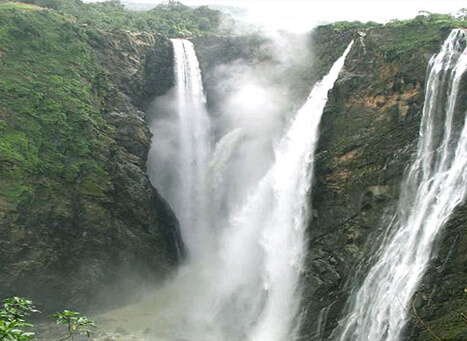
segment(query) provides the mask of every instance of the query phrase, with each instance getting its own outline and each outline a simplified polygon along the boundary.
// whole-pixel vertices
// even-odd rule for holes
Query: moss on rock
[[[177,245],[180,241],[176,219],[168,206],[151,185],[145,171],[145,163],[150,141],[150,134],[141,111],[154,96],[168,89],[171,84],[172,53],[169,39],[154,34],[117,31],[111,32],[77,23],[74,18],[54,10],[16,6],[3,2],[0,6],[0,118],[0,259],[0,290],[3,295],[28,296],[50,308],[60,308],[66,305],[89,308],[100,304],[98,299],[101,289],[118,290],[124,285],[136,288],[142,279],[159,280],[166,276],[179,260]],[[151,68],[160,66],[156,72]]]

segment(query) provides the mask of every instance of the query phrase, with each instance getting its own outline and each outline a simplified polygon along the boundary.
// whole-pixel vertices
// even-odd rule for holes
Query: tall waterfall
[[[328,94],[337,78],[351,47],[351,43],[326,76],[315,85],[306,103],[299,111],[274,149],[273,162],[260,181],[252,186],[241,202],[229,202],[234,196],[229,194],[232,188],[222,188],[236,175],[229,172],[229,161],[237,148],[243,143],[243,134],[241,126],[232,130],[218,141],[214,150],[209,147],[209,119],[206,113],[198,63],[191,43],[178,39],[173,41],[176,61],[177,119],[155,123],[153,145],[156,150],[155,161],[163,165],[153,167],[156,184],[161,186],[178,215],[189,253],[194,255],[175,281],[172,286],[178,289],[174,303],[177,316],[176,321],[163,336],[165,340],[220,341],[278,341],[293,340],[299,325],[299,312],[300,294],[299,281],[306,243],[305,231],[308,220],[307,197],[312,182],[313,156],[319,134],[318,127]],[[164,147],[157,153],[158,144]]]
[[[206,236],[209,232],[209,227],[211,223],[208,210],[209,200],[208,178],[209,168],[208,164],[211,153],[211,123],[205,107],[206,101],[203,88],[200,68],[192,42],[173,38],[175,79],[176,90],[175,97],[176,106],[175,110],[176,118],[170,125],[165,124],[153,125],[155,138],[153,142],[157,160],[154,170],[149,169],[150,174],[174,210],[180,222],[182,237],[190,256],[195,258],[203,256],[207,240]]]
[[[465,30],[453,30],[443,45],[440,52],[432,58],[429,64],[427,85],[417,155],[407,174],[401,189],[400,201],[396,213],[388,227],[388,236],[379,252],[375,255],[376,260],[362,285],[352,298],[350,312],[342,322],[339,341],[400,341],[412,298],[432,256],[434,242],[455,208],[465,199],[467,188],[467,129],[465,105],[459,101],[461,79],[465,81],[467,66],[467,35]]]
[[[313,157],[319,135],[318,127],[327,99],[327,95],[337,78],[352,44],[349,44],[345,52],[334,64],[328,75],[315,85],[305,105],[300,109],[288,130],[275,148],[275,162],[239,211],[233,216],[230,227],[225,232],[223,237],[221,255],[222,272],[219,287],[221,297],[227,301],[225,305],[237,310],[235,313],[247,328],[246,333],[247,337],[240,335],[231,339],[236,340],[279,341],[292,339],[297,316],[300,296],[298,283],[305,250],[305,230],[307,223],[307,195],[312,182]]]

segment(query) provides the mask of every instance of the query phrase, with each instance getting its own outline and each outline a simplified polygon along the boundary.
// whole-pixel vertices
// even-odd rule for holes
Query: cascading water
[[[350,301],[350,312],[339,326],[340,341],[395,341],[400,340],[410,307],[411,300],[432,256],[434,242],[455,208],[464,200],[467,192],[467,128],[465,104],[458,102],[461,80],[465,81],[467,66],[467,33],[462,29],[453,30],[443,45],[441,51],[430,60],[429,69],[417,155],[407,174],[401,190],[401,195],[397,211],[388,228],[388,235],[381,249],[376,255],[376,261],[370,270],[362,285]]]
[[[173,39],[176,92],[176,122],[170,125],[164,124],[152,124],[152,130],[155,136],[153,145],[156,161],[148,163],[148,171],[152,179],[172,206],[180,223],[183,240],[191,257],[201,257],[206,247],[207,240],[206,236],[209,232],[210,220],[208,208],[209,204],[209,190],[208,186],[209,160],[211,153],[211,123],[205,107],[206,101],[202,84],[201,73],[193,44],[187,40]]]
[[[333,66],[328,75],[315,85],[306,103],[298,113],[288,130],[275,149],[275,162],[241,209],[232,217],[231,224],[223,236],[221,254],[221,281],[218,289],[224,304],[223,310],[229,308],[243,326],[245,331],[227,340],[260,340],[276,341],[292,339],[299,306],[298,283],[304,254],[305,232],[307,221],[307,195],[312,182],[313,156],[318,138],[318,127],[327,99],[327,95],[337,78],[352,44],[350,44],[344,53]]]
[[[156,186],[161,186],[179,217],[183,236],[188,250],[194,256],[171,285],[176,291],[174,304],[177,316],[167,332],[157,334],[167,340],[218,341],[282,341],[294,339],[299,322],[298,316],[300,299],[299,280],[305,249],[307,218],[307,197],[312,182],[313,156],[318,138],[318,127],[327,98],[328,91],[332,88],[351,48],[353,41],[323,79],[315,85],[309,97],[274,150],[274,160],[263,178],[249,190],[250,194],[239,202],[232,202],[231,188],[224,187],[241,181],[230,178],[238,176],[229,172],[229,161],[246,138],[241,127],[232,130],[218,142],[214,151],[209,148],[209,120],[205,110],[199,68],[191,43],[181,40],[173,40],[177,72],[177,120],[170,123],[156,122],[153,126],[156,163],[162,163],[161,168],[153,167]],[[175,174],[179,174],[177,180],[165,181]],[[158,145],[164,148],[157,154]]]

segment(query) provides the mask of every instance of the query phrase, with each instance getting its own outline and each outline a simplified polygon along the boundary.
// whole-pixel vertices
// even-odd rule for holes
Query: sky
[[[213,4],[248,8],[249,12],[247,20],[267,26],[294,31],[304,31],[310,29],[318,23],[345,20],[354,21],[352,20],[386,22],[392,19],[406,19],[414,17],[421,11],[426,11],[438,13],[453,13],[462,8],[467,8],[467,2],[455,0],[394,0],[390,1],[384,0],[298,0],[281,1],[250,0],[180,0],[183,4],[196,6],[201,5]],[[122,0],[122,2],[145,3],[156,4],[164,1],[155,0]],[[88,2],[95,0],[84,0]]]

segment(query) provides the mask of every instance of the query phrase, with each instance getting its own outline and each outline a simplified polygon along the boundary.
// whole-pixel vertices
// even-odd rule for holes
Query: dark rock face
[[[420,286],[419,290],[415,296],[411,312],[414,317],[408,327],[406,339],[420,341],[433,338],[433,333],[442,340],[462,341],[467,339],[467,331],[465,319],[467,308],[467,294],[465,290],[465,280],[467,276],[467,235],[466,231],[467,223],[467,206],[463,205],[456,210],[446,227],[442,236],[435,250],[436,257],[432,262]],[[424,321],[425,327],[420,321]]]
[[[316,173],[312,196],[313,216],[309,229],[309,250],[304,278],[304,305],[305,313],[302,334],[311,340],[333,339],[330,335],[345,311],[346,301],[353,287],[363,279],[368,269],[370,256],[380,242],[379,236],[385,227],[385,221],[396,204],[401,180],[415,150],[423,104],[426,67],[430,56],[437,52],[449,30],[439,30],[424,38],[426,42],[409,51],[399,50],[397,44],[418,28],[393,29],[385,27],[368,29],[365,39],[361,39],[355,34],[355,44],[347,59],[345,68],[330,95],[321,124],[320,144],[316,156]],[[452,314],[448,316],[449,305],[456,302],[458,316],[461,308],[465,309],[466,297],[462,299],[465,274],[465,253],[459,252],[464,242],[461,231],[466,229],[465,210],[460,209],[449,225],[439,248],[438,259],[432,264],[417,296],[425,299],[419,303],[419,316],[436,332],[443,336],[443,323],[454,323],[459,327],[462,323],[459,317],[455,323]],[[352,38],[343,39],[345,32],[333,37],[337,33],[322,27],[314,33],[318,71],[334,61]],[[407,340],[426,340],[429,336],[422,326],[414,318],[407,331]],[[462,336],[442,338],[449,340],[465,340],[465,330]],[[452,278],[448,283],[444,281],[445,276]],[[331,59],[329,51],[334,51]]]
[[[327,311],[327,325],[323,327],[324,335],[315,335],[317,340],[326,335],[335,327],[345,304],[354,270],[371,252],[371,242],[367,243],[368,237],[377,235],[384,214],[397,200],[398,185],[415,146],[414,141],[417,137],[423,97],[424,70],[414,77],[418,81],[407,83],[401,68],[402,60],[392,64],[383,58],[384,36],[372,30],[365,37],[365,50],[358,39],[347,59],[346,65],[329,97],[321,124],[321,137],[316,156],[316,173],[312,196],[314,216],[309,228],[310,238],[305,277],[305,306],[308,316],[304,324],[304,333],[311,336],[318,328],[319,311]],[[343,50],[353,37],[350,36],[334,50]],[[424,57],[421,61],[426,65]]]
[[[369,266],[369,257],[379,245],[386,221],[398,200],[399,186],[416,147],[424,99],[424,89],[427,65],[430,57],[437,52],[450,30],[445,28],[414,24],[398,27],[385,27],[359,28],[367,34],[361,39],[356,29],[335,30],[331,25],[317,28],[311,36],[311,61],[295,68],[301,72],[292,85],[297,90],[292,96],[297,103],[303,103],[313,84],[325,75],[353,38],[356,42],[347,59],[345,68],[330,95],[321,124],[321,136],[316,156],[315,183],[310,197],[313,212],[309,227],[309,247],[303,279],[303,310],[302,339],[307,340],[335,340],[331,334],[345,311],[346,303],[353,286],[364,278]],[[466,340],[466,329],[460,314],[467,311],[467,300],[465,296],[467,211],[463,207],[458,209],[447,226],[437,248],[437,257],[431,264],[416,296],[417,315],[444,340]],[[253,45],[251,38],[208,37],[193,39],[201,66],[210,110],[215,114],[222,111],[222,102],[225,97],[217,88],[216,67],[237,61],[251,65],[277,68],[272,42],[267,39],[257,40]],[[414,317],[409,323],[406,333],[406,340],[427,340],[432,336]]]
[[[145,32],[137,33],[129,31],[117,31],[110,34],[104,34],[89,41],[105,69],[109,71],[117,89],[133,105],[144,110],[155,96],[163,95],[173,84],[173,52],[170,40],[161,35],[151,34]],[[114,103],[110,102],[109,105],[122,105],[126,99],[115,100],[113,97]]]
[[[95,37],[88,42],[94,49],[97,61],[107,73],[107,94],[105,98],[105,107],[101,108],[102,115],[113,131],[107,158],[99,161],[110,176],[109,184],[95,184],[108,188],[103,195],[82,195],[71,186],[64,184],[62,193],[48,192],[46,175],[43,189],[37,190],[29,200],[21,203],[15,211],[7,212],[4,218],[4,225],[0,230],[0,291],[3,296],[17,295],[29,297],[42,304],[44,310],[71,307],[78,309],[89,309],[113,299],[100,293],[116,293],[122,300],[126,293],[133,296],[143,281],[153,282],[163,280],[178,263],[181,244],[177,220],[170,208],[151,185],[146,174],[146,160],[151,141],[143,110],[155,96],[164,93],[173,83],[171,42],[163,37],[147,34],[133,34],[129,32],[114,32]]]

